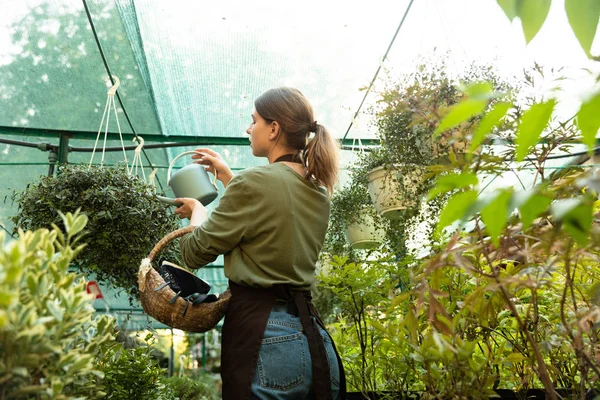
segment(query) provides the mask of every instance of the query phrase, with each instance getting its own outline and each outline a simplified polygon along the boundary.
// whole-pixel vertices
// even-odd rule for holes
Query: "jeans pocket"
[[[305,375],[307,359],[302,333],[299,332],[289,335],[265,338],[262,341],[259,353],[257,369],[259,381],[261,387],[278,390],[288,390],[299,385],[305,381]]]

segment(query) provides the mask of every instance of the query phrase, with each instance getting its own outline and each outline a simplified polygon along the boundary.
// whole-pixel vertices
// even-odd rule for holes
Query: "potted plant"
[[[367,172],[368,186],[368,190],[371,201],[377,211],[384,217],[389,219],[396,220],[403,218],[404,214],[404,210],[418,206],[420,198],[423,193],[423,185],[425,176],[425,170],[422,166],[415,164],[401,164],[397,163],[391,164],[389,161],[392,157],[385,157],[386,151],[379,152],[375,151],[365,160],[366,164],[377,165]],[[378,156],[382,158],[377,159]]]
[[[330,223],[325,247],[331,254],[343,254],[349,245],[351,249],[372,249],[378,247],[383,242],[385,235],[380,219],[371,202],[366,186],[355,180],[334,193],[331,202]]]
[[[369,249],[377,247],[381,244],[384,239],[385,233],[377,224],[375,219],[376,217],[374,206],[370,205],[366,205],[355,214],[348,219],[348,225],[346,231],[346,237],[352,248],[357,249]]]
[[[461,76],[453,79],[447,75],[444,61],[419,65],[416,71],[395,82],[388,84],[379,94],[380,99],[375,107],[371,109],[377,134],[381,144],[379,151],[362,155],[362,164],[371,168],[366,170],[369,190],[373,202],[377,210],[386,218],[395,219],[403,218],[404,210],[419,206],[422,198],[431,186],[431,168],[446,170],[450,168],[451,162],[464,154],[470,139],[464,135],[465,129],[447,129],[440,132],[436,131],[439,113],[443,113],[462,99],[463,94],[459,88],[464,85],[485,80],[498,90],[510,91],[514,85],[497,77],[491,68],[474,64]],[[477,117],[463,121],[464,125],[471,126],[477,121]]]
[[[137,275],[139,263],[162,237],[178,228],[178,218],[162,203],[157,199],[154,188],[137,177],[128,175],[126,168],[111,168],[99,166],[87,166],[70,165],[61,167],[55,176],[43,177],[37,182],[31,184],[21,192],[14,194],[13,198],[18,204],[18,213],[13,219],[16,229],[30,230],[55,225],[62,226],[62,222],[58,211],[73,212],[79,209],[88,216],[87,237],[88,246],[75,260],[75,264],[81,271],[95,275],[95,279],[125,289],[131,298],[137,294]],[[178,263],[180,254],[174,246],[160,253],[162,258]]]

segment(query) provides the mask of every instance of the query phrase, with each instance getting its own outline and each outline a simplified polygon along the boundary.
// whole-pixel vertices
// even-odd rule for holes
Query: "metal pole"
[[[69,144],[69,140],[71,136],[71,135],[63,133],[60,134],[60,135],[58,151],[58,161],[60,164],[64,164],[68,163]]]
[[[48,154],[49,167],[48,174],[49,177],[53,175],[54,174],[55,166],[56,163],[58,158],[58,152],[55,150],[50,150]]]

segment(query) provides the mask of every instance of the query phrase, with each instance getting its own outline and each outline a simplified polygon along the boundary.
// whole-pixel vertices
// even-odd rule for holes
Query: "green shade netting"
[[[109,68],[121,81],[118,93],[124,106],[116,102],[121,131],[126,135],[125,145],[130,145],[133,130],[149,143],[177,141],[193,137],[242,138],[250,120],[254,98],[269,88],[283,85],[297,87],[306,94],[315,108],[316,118],[338,138],[342,138],[353,121],[350,138],[371,138],[374,134],[368,113],[353,117],[364,95],[359,89],[368,86],[380,59],[406,8],[408,1],[328,2],[317,0],[290,2],[224,0],[212,3],[177,0],[86,0]],[[92,148],[99,129],[110,85],[107,72],[81,0],[10,0],[0,15],[0,138],[30,142],[58,144],[59,131],[71,134],[69,146]],[[10,199],[13,190],[20,190],[48,173],[48,152],[0,142],[0,225],[12,231],[11,217],[17,212]],[[146,177],[156,167],[156,184],[170,195],[166,181],[167,166],[175,156],[197,146],[185,146],[166,149],[147,149],[143,158]],[[255,159],[247,146],[213,145],[236,171],[265,163],[265,159]],[[516,167],[498,178],[484,177],[482,186],[489,184],[486,190],[508,185],[531,187],[536,173]],[[139,305],[128,305],[128,300],[113,288],[104,288],[110,309],[138,311]],[[201,269],[198,274],[215,285],[226,285],[221,267]],[[70,163],[89,163],[90,152],[71,152],[68,157]],[[122,152],[105,154],[105,162],[110,165],[124,160]],[[574,157],[549,162],[551,168],[571,163]],[[112,113],[107,130],[116,135],[118,128]],[[117,136],[111,135],[106,146],[122,146]],[[420,42],[420,35],[405,36],[403,41]],[[356,156],[348,151],[343,154],[343,165]],[[402,65],[404,54],[401,47],[395,60]],[[190,159],[176,161],[175,169],[186,165]],[[133,151],[127,151],[129,162],[133,159]],[[223,262],[220,257],[213,265],[220,266]],[[372,95],[365,104],[374,104]],[[93,162],[101,162],[99,152]]]
[[[358,89],[367,84],[382,50],[392,35],[405,4],[392,7],[399,14],[385,15],[371,4],[326,5],[315,1],[280,7],[267,2],[252,4],[237,1],[226,1],[208,6],[201,2],[174,1],[88,0],[87,3],[111,72],[122,80],[119,91],[136,132],[143,135],[242,136],[248,124],[254,98],[270,87],[285,85],[296,86],[308,96],[317,112],[316,118],[331,129],[335,136],[343,136],[363,95]],[[30,0],[10,9],[10,15],[2,17],[0,57],[0,84],[3,106],[0,110],[0,126],[89,131],[96,131],[105,104],[107,75],[81,0]],[[362,18],[382,23],[370,28],[367,40],[361,25]],[[365,137],[366,127],[356,126],[353,135]],[[131,132],[129,125],[122,122],[123,132]]]

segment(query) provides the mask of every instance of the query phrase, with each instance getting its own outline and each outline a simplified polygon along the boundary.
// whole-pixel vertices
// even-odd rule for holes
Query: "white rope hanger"
[[[139,142],[138,146],[134,149],[134,157],[131,165],[131,169],[127,171],[129,175],[134,174],[134,168],[135,170],[135,175],[139,174],[138,173],[138,166],[140,170],[141,169],[143,180],[146,181],[146,178],[141,157],[141,152],[144,145],[144,140],[141,136],[137,136],[133,138],[133,142]]]
[[[104,137],[102,150],[101,165],[102,166],[104,162],[104,158],[110,117],[111,104],[113,110],[118,129],[119,135],[124,156],[125,163],[128,164],[123,140],[114,97],[120,82],[119,78],[113,75],[115,83],[107,92],[107,99],[101,122],[88,167],[91,167],[97,146],[105,119],[106,117],[106,124],[104,132]]]

